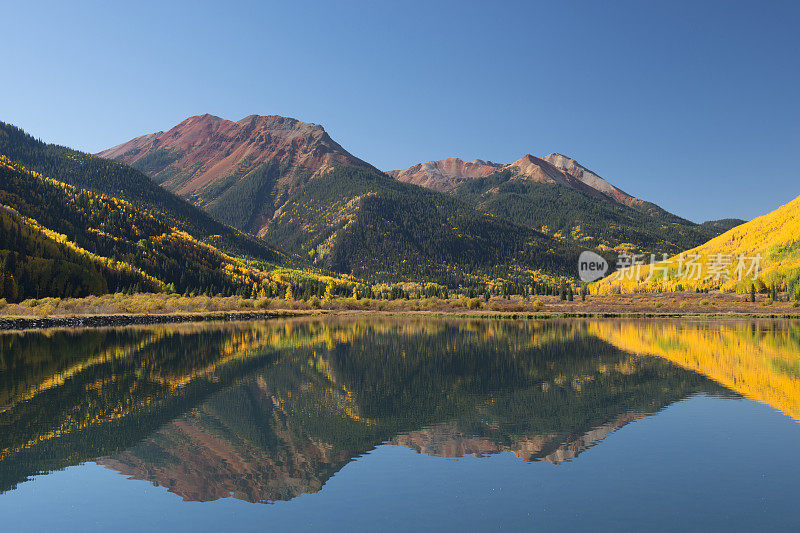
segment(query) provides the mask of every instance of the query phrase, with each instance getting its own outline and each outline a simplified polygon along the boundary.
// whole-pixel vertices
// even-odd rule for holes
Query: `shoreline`
[[[326,309],[304,310],[287,310],[260,311],[210,311],[194,313],[185,312],[169,313],[114,314],[90,314],[36,317],[22,316],[0,318],[0,331],[39,330],[76,327],[81,328],[112,327],[217,321],[234,321],[269,320],[282,318],[356,316],[415,317],[491,320],[548,320],[571,319],[643,319],[696,320],[700,319],[717,320],[753,319],[800,320],[800,313],[784,313],[710,312],[706,313],[690,312],[684,313],[666,312],[662,313],[646,312],[539,312],[517,311],[466,311],[462,309],[449,311],[437,310],[330,310]]]
[[[39,330],[69,327],[118,327],[134,325],[185,323],[211,321],[244,321],[262,319],[293,318],[306,315],[311,313],[299,311],[281,310],[269,311],[218,311],[195,313],[169,313],[155,314],[151,313],[133,314],[93,314],[35,317],[6,317],[0,318],[0,331],[25,330]]]

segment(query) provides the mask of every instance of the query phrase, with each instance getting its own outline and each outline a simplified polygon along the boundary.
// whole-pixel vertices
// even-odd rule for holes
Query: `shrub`
[[[314,296],[310,298],[309,303],[310,306],[315,309],[319,309],[322,305],[322,300],[316,296]]]
[[[532,303],[534,310],[541,310],[544,306],[543,302],[539,299],[536,300]]]
[[[48,316],[54,312],[58,305],[57,301],[47,301],[37,307],[37,313],[41,316]]]
[[[479,309],[481,307],[481,303],[479,299],[477,298],[472,298],[468,300],[467,305],[468,309],[475,310],[475,309]]]
[[[359,302],[353,298],[341,298],[340,301],[342,308],[349,310],[357,310],[360,306]]]

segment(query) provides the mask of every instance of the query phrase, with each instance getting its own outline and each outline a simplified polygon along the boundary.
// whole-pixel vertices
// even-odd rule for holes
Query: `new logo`
[[[585,282],[593,282],[603,277],[608,270],[608,263],[603,257],[591,251],[584,251],[579,255],[578,270],[580,279]]]

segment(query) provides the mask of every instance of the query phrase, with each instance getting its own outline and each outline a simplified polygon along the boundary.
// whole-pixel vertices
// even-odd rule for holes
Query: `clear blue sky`
[[[346,149],[385,170],[452,156],[510,162],[527,153],[542,155],[555,151],[572,156],[628,192],[696,221],[726,217],[753,218],[800,195],[800,11],[800,1],[465,2],[282,2],[4,2],[2,6],[0,120],[15,124],[44,139],[94,153],[138,135],[169,128],[190,115],[210,113],[236,121],[250,114],[280,114],[323,125]]]

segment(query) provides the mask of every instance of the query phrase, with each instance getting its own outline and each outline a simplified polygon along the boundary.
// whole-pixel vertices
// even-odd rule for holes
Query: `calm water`
[[[340,530],[349,531],[612,530],[799,530],[800,520],[800,324],[784,322],[658,322],[650,321],[526,322],[400,320],[295,321],[185,325],[0,334],[0,531],[243,531]]]

